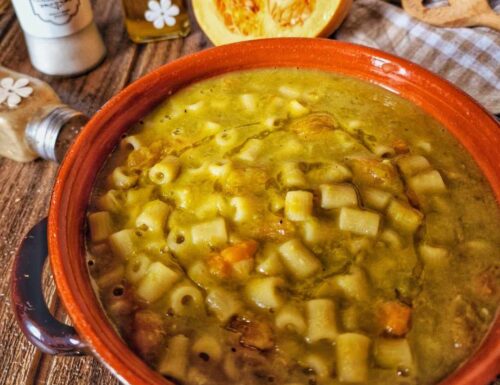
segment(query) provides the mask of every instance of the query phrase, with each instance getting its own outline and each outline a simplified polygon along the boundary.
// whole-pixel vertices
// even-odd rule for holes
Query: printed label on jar
[[[80,5],[80,0],[69,1],[63,0],[56,1],[48,0],[30,0],[31,5],[34,13],[44,21],[58,25],[63,25],[69,23],[76,14],[77,16]]]
[[[93,16],[89,0],[13,0],[14,7],[18,18],[24,31],[33,36],[45,38],[55,38],[70,35],[79,31],[91,23]]]

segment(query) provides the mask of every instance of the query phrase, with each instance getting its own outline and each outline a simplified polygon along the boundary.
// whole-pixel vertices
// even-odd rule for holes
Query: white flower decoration
[[[9,108],[15,107],[21,102],[22,98],[26,98],[30,96],[33,92],[33,87],[27,87],[29,80],[25,78],[21,78],[15,81],[13,78],[7,77],[0,80],[0,105],[5,103]]]
[[[165,24],[170,27],[174,26],[176,22],[175,16],[179,16],[180,10],[178,6],[173,4],[171,0],[163,0],[157,1],[153,0],[148,2],[149,9],[145,12],[145,19],[148,21],[153,23],[154,27],[158,29],[162,29]]]

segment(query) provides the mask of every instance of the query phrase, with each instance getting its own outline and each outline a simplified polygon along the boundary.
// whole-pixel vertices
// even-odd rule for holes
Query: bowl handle
[[[22,331],[29,341],[45,353],[61,355],[83,355],[86,347],[73,327],[61,323],[52,316],[45,301],[42,290],[42,275],[44,264],[48,256],[47,233],[47,219],[45,218],[32,228],[22,242],[14,261],[11,284],[11,300],[15,316]]]

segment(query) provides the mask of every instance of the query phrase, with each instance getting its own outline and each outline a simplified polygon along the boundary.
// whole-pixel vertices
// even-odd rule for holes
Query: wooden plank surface
[[[57,170],[57,165],[43,161],[21,164],[0,157],[0,256],[0,262],[3,272],[0,276],[0,385],[40,384],[55,385],[81,384],[104,385],[118,385],[117,381],[105,367],[92,357],[54,357],[42,354],[29,344],[18,329],[13,316],[9,300],[9,274],[17,247],[28,230],[47,214],[50,194]],[[207,47],[209,43],[192,19],[192,32],[187,38],[139,46],[130,42],[124,29],[119,0],[93,1],[96,21],[108,47],[108,54],[104,63],[88,75],[67,79],[56,79],[45,76],[33,69],[29,61],[20,27],[11,8],[0,16],[0,64],[7,67],[45,80],[54,88],[64,102],[90,115],[126,85],[151,70],[179,57]],[[44,279],[44,291],[52,309],[60,319],[67,320],[54,294],[54,286],[48,271]]]
[[[57,169],[55,164],[43,161],[22,164],[0,158],[0,246],[0,262],[3,272],[0,276],[0,385],[44,384],[49,385],[78,385],[82,384],[103,385],[119,385],[117,381],[105,367],[92,357],[54,357],[42,354],[26,341],[15,324],[9,301],[8,288],[13,257],[22,238],[31,227],[47,214],[50,193]],[[100,1],[94,0],[96,20],[109,51],[105,63],[85,76],[68,79],[56,79],[44,76],[32,68],[28,58],[21,30],[11,9],[0,15],[0,64],[42,79],[51,84],[64,102],[91,115],[112,96],[129,83],[155,68],[179,57],[205,48],[210,45],[191,17],[193,32],[187,38],[140,46],[132,44],[128,39],[124,30],[119,0]],[[44,291],[53,310],[60,319],[68,321],[55,296],[53,283],[48,271],[44,280]]]

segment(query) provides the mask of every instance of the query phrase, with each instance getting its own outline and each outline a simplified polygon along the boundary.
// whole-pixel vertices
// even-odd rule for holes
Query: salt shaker
[[[106,50],[101,37],[93,20],[93,14],[89,0],[12,0],[18,18],[24,33],[31,61],[34,67],[45,74],[57,76],[74,76],[88,71],[98,65],[104,57]]]
[[[0,156],[23,162],[31,161],[39,157],[58,162],[62,160],[67,149],[80,130],[88,120],[84,114],[63,104],[53,89],[46,82],[0,67]]]

